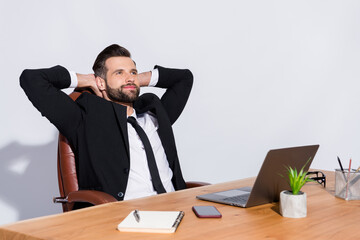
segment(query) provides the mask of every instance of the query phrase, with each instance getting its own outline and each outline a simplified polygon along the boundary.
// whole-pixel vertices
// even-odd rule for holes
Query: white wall
[[[260,0],[254,1],[168,1],[164,0],[142,1],[69,1],[24,1],[1,1],[0,14],[0,60],[2,93],[0,97],[1,114],[0,135],[0,224],[61,212],[61,207],[52,203],[52,197],[58,195],[56,171],[56,129],[36,111],[19,87],[18,78],[24,68],[48,67],[59,64],[82,73],[88,73],[98,52],[110,44],[117,43],[126,47],[131,51],[140,71],[146,71],[156,64],[170,67],[189,68],[193,71],[195,78],[194,88],[186,109],[174,127],[184,175],[187,180],[199,180],[215,183],[256,175],[268,149],[317,143],[321,145],[312,167],[330,169],[337,167],[336,156],[340,156],[346,163],[351,156],[356,167],[360,164],[359,136],[360,130],[359,94],[360,60],[360,2],[343,0],[279,1]]]

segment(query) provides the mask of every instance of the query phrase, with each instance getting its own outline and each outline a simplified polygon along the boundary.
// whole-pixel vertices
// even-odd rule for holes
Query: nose
[[[126,83],[133,83],[135,80],[135,75],[134,75],[130,73],[128,73],[126,77]]]

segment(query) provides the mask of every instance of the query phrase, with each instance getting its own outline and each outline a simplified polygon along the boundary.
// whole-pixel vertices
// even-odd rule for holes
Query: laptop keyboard
[[[241,195],[230,197],[224,198],[225,201],[234,202],[242,203],[246,203],[248,199],[250,194],[245,194],[247,195]]]

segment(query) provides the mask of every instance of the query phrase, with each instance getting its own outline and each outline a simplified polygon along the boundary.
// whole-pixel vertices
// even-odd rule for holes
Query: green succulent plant
[[[310,157],[309,159],[301,169],[299,173],[296,168],[293,168],[289,166],[286,167],[289,180],[289,184],[292,191],[293,195],[297,195],[300,191],[303,186],[308,182],[312,182],[315,180],[310,179],[307,175],[307,171],[304,171],[305,166],[308,164],[311,159]]]

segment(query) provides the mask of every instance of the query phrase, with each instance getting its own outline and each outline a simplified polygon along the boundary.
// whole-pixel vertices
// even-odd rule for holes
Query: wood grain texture
[[[317,183],[307,183],[303,189],[308,194],[308,217],[299,219],[284,218],[279,214],[278,203],[272,203],[246,209],[203,201],[195,199],[197,195],[239,187],[252,185],[254,178],[184,190],[176,192],[134,200],[111,203],[76,211],[28,220],[6,225],[0,226],[0,239],[11,240],[36,240],[43,239],[80,240],[99,239],[103,240],[120,239],[226,239],[334,239],[360,239],[357,231],[360,221],[360,201],[347,201],[334,197],[334,174],[326,171],[327,179],[327,190]],[[181,210],[185,212],[185,216],[175,234],[126,233],[120,232],[115,228],[133,209],[146,210]],[[215,205],[224,217],[218,219],[198,219],[190,208],[194,205]]]

